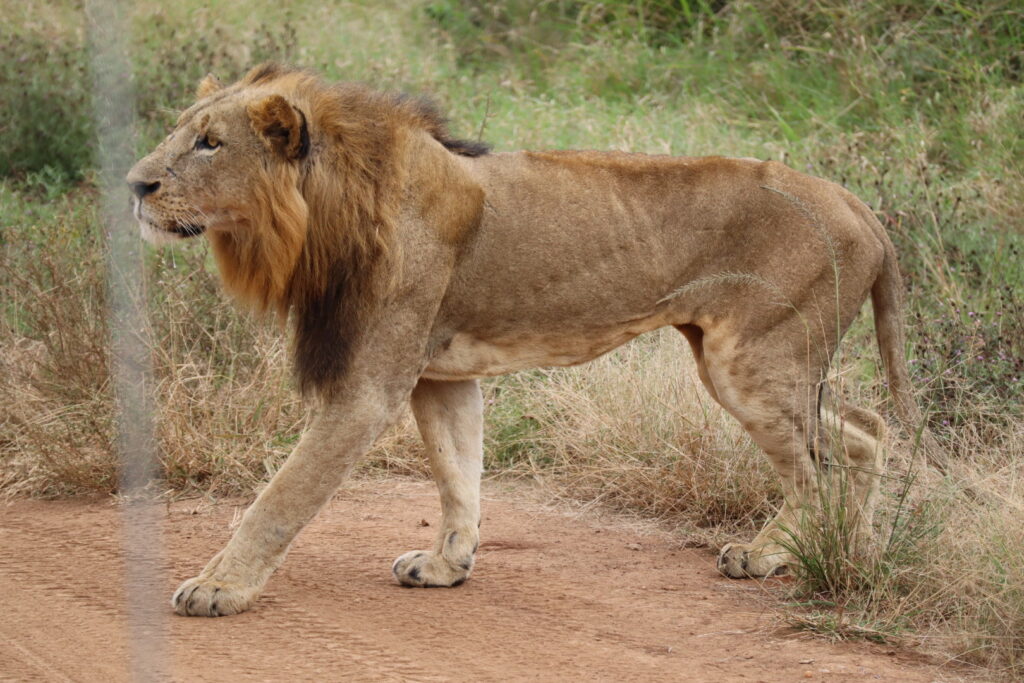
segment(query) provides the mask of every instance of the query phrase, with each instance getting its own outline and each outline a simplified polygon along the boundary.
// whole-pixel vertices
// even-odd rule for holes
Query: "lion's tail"
[[[877,340],[897,414],[906,427],[913,434],[921,433],[919,445],[929,463],[941,471],[946,471],[947,460],[945,453],[928,429],[923,416],[916,402],[905,356],[905,339],[903,321],[902,283],[895,249],[884,228],[866,206],[861,205],[862,213],[884,245],[884,258],[882,270],[871,289]]]

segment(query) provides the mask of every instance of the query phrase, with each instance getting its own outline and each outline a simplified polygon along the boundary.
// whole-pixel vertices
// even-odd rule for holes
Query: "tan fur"
[[[295,169],[284,165],[272,169],[260,168],[254,172],[255,181],[245,211],[250,230],[240,231],[212,231],[209,236],[222,279],[226,288],[239,299],[255,305],[261,311],[273,308],[286,315],[290,300],[290,292],[298,283],[293,284],[293,274],[303,253],[309,221],[309,207],[298,192]]]
[[[746,159],[661,157],[601,152],[530,152],[484,155],[479,143],[449,140],[443,121],[429,105],[345,85],[329,86],[307,73],[267,64],[227,88],[205,78],[198,103],[182,114],[176,131],[129,174],[144,235],[152,239],[207,230],[227,288],[244,301],[291,316],[296,331],[295,361],[301,386],[319,398],[317,412],[295,451],[254,503],[226,548],[174,594],[174,607],[180,614],[217,616],[249,608],[294,538],[404,405],[412,405],[441,495],[443,517],[432,549],[402,554],[392,566],[397,581],[412,586],[456,586],[470,575],[479,538],[482,409],[477,379],[524,368],[582,363],[650,330],[672,324],[687,337],[707,391],[735,417],[764,450],[782,479],[785,501],[781,511],[750,544],[730,544],[722,550],[718,569],[732,577],[769,575],[795,561],[784,549],[785,529],[796,530],[831,480],[822,462],[855,471],[848,500],[861,537],[869,534],[880,469],[881,420],[872,413],[828,400],[820,388],[836,345],[870,294],[873,298],[880,345],[900,414],[914,426],[919,419],[903,358],[899,276],[893,247],[870,211],[843,188],[775,164]]]
[[[209,74],[201,80],[196,90],[196,99],[203,99],[222,89],[223,85],[213,73]]]

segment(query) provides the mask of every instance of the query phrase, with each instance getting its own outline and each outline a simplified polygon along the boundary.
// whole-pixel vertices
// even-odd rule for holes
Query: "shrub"
[[[65,35],[56,40],[40,31],[4,24],[0,26],[0,139],[0,176],[39,174],[51,185],[65,186],[81,178],[91,161],[93,133],[91,82],[86,53],[80,40],[73,35]]]

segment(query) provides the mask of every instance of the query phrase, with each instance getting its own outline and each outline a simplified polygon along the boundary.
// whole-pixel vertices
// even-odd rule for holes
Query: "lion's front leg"
[[[443,587],[459,585],[467,579],[472,569],[479,539],[480,503],[480,480],[482,464],[482,399],[477,381],[446,382],[421,379],[412,395],[412,406],[430,461],[433,474],[441,496],[442,521],[432,550],[409,551],[396,559],[391,570],[401,584],[418,587]]]
[[[347,476],[353,465],[369,448],[377,436],[388,424],[404,397],[398,392],[350,392],[362,400],[325,405],[286,462],[246,512],[240,525],[226,547],[211,560],[199,575],[184,582],[172,596],[172,605],[177,613],[186,616],[221,616],[239,613],[251,607],[272,573],[283,560],[288,548],[298,533],[330,497]]]

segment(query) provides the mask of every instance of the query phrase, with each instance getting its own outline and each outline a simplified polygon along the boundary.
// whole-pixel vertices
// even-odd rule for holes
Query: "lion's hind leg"
[[[480,513],[480,480],[482,464],[482,399],[477,381],[446,382],[421,379],[412,395],[412,406],[426,449],[441,499],[442,519],[432,550],[409,551],[395,560],[392,570],[398,581],[406,586],[425,587],[443,587],[459,585],[469,577],[478,545]]]
[[[735,578],[770,576],[784,571],[797,560],[786,548],[789,535],[799,529],[804,513],[815,506],[818,494],[818,469],[811,455],[812,433],[815,422],[817,381],[823,371],[820,366],[809,367],[805,358],[787,348],[793,336],[783,322],[756,336],[747,331],[741,347],[734,332],[712,328],[698,333],[679,327],[693,347],[701,379],[711,394],[748,432],[756,444],[764,450],[782,482],[784,501],[779,514],[768,523],[750,544],[727,544],[719,554],[718,567],[723,574]]]
[[[882,442],[885,434],[885,424],[880,416],[869,410],[841,403],[821,407],[819,429],[820,434],[818,451],[821,460],[820,465],[828,485],[822,495],[831,497],[829,501],[844,506],[844,517],[857,550],[867,548],[873,534],[873,520],[883,468]]]

